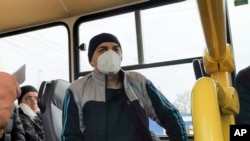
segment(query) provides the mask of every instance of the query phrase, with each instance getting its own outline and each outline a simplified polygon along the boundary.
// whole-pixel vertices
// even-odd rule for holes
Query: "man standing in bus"
[[[187,135],[184,122],[179,112],[164,96],[160,91],[156,89],[152,82],[142,75],[137,72],[125,71],[121,69],[122,49],[119,40],[114,35],[107,33],[101,33],[92,38],[89,43],[88,56],[90,64],[93,66],[94,70],[89,74],[71,84],[67,90],[66,93],[63,110],[63,119],[62,140],[65,141],[143,141],[157,141],[160,139],[156,135],[149,130],[149,122],[148,118],[150,118],[166,129],[166,133],[169,137],[170,141],[187,141]]]

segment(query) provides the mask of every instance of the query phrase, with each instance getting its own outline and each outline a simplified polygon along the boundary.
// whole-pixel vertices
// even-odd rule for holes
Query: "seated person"
[[[13,110],[14,102],[20,95],[20,88],[17,82],[14,77],[9,74],[5,72],[0,72],[0,80],[1,78],[0,85],[0,124],[0,140],[3,141],[7,140],[6,138],[7,131],[7,127],[11,118]]]
[[[4,133],[2,139],[0,139],[0,141],[25,141],[25,135],[22,123],[19,116],[18,110],[16,106],[12,107],[14,108],[9,121],[7,126],[4,131]]]
[[[238,115],[236,115],[235,120],[236,124],[250,124],[250,107],[249,109],[250,103],[250,66],[249,66],[245,68],[241,70],[240,70],[236,76],[235,83],[235,89],[237,90],[239,99],[240,106],[240,110]]]
[[[39,112],[40,114],[40,110],[38,106],[37,101],[38,94],[37,89],[30,85],[25,86],[21,87],[21,95],[18,100],[19,107],[19,113],[21,121],[22,121],[25,132],[25,135],[26,141],[44,141],[45,139],[45,133],[44,133],[42,121]]]

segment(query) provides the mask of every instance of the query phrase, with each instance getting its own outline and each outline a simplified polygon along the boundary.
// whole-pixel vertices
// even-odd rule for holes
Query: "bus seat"
[[[203,64],[203,63],[202,59],[194,59],[192,63],[193,63],[194,72],[195,74],[196,80],[202,77],[207,76],[211,76],[207,74],[206,74]]]
[[[43,81],[40,86],[38,94],[38,105],[41,111],[41,115],[43,122],[44,127],[45,137],[47,141],[61,141],[62,120],[62,108],[65,94],[66,90],[70,83],[64,80],[58,79],[57,80],[47,81]]]

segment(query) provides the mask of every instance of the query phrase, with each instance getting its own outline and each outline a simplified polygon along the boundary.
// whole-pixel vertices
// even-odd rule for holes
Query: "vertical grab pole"
[[[217,62],[217,61],[221,61],[226,51],[226,43],[225,20],[225,4],[224,0],[197,0],[201,21],[203,28],[205,38],[207,46],[207,50],[210,56]]]
[[[194,140],[197,141],[224,141],[223,136],[220,114],[218,101],[217,96],[217,89],[216,84],[214,80],[208,77],[203,77],[198,80],[194,86],[192,93],[192,112],[194,131]]]
[[[202,78],[198,80],[193,89],[192,94],[192,115],[194,126],[194,132],[195,140],[200,141],[207,141],[211,140],[216,141],[229,141],[230,133],[230,125],[234,123],[234,115],[239,112],[238,96],[236,91],[232,86],[232,82],[230,73],[234,70],[234,60],[232,50],[230,45],[226,43],[226,27],[225,20],[226,16],[225,11],[225,0],[197,0],[199,10],[204,33],[207,46],[207,48],[204,54],[203,61],[204,66],[206,73],[211,75],[211,78]],[[211,104],[207,103],[211,101]]]

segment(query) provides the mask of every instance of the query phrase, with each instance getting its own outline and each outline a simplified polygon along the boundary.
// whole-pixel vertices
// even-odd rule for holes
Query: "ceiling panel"
[[[113,8],[118,7],[129,5],[135,3],[144,2],[149,0],[0,0],[0,33],[22,28],[24,27],[28,27],[37,25],[50,22],[50,21],[54,21],[69,17],[91,13],[97,11],[101,11]]]

